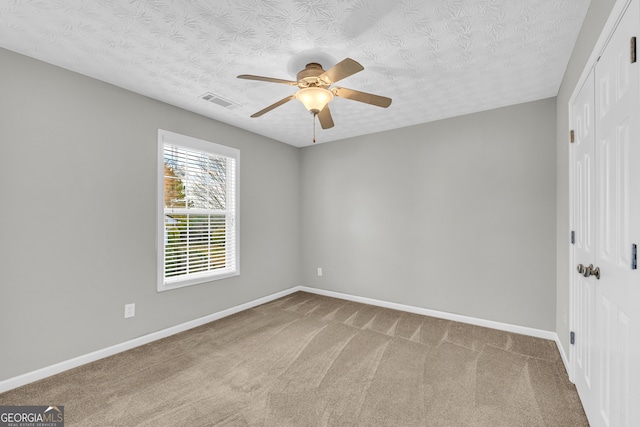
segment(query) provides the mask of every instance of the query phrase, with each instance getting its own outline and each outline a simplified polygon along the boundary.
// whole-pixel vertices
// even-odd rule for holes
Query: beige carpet
[[[554,342],[480,327],[299,292],[292,295],[171,337],[72,370],[0,395],[0,405],[65,405],[66,426],[493,426],[588,426],[574,386],[569,381]]]

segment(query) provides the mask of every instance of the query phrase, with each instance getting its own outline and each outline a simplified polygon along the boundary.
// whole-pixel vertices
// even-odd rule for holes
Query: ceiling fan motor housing
[[[325,71],[320,64],[316,63],[309,63],[303,70],[298,73],[296,77],[298,81],[298,86],[302,88],[303,87],[321,87],[327,89],[331,84],[319,78]]]

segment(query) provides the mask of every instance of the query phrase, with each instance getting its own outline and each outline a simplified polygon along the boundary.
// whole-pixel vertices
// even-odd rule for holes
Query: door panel
[[[583,278],[577,278],[576,288],[577,308],[577,317],[574,328],[577,333],[579,338],[576,344],[576,353],[579,383],[584,383],[584,386],[578,387],[588,390],[592,388],[592,363],[593,335],[594,331],[593,322],[594,304],[595,300],[593,287],[588,281]]]
[[[638,63],[631,63],[629,55],[629,40],[637,35],[640,22],[640,11],[638,1],[634,0],[621,20],[595,68],[596,88],[606,88],[605,92],[595,94],[599,113],[595,123],[597,212],[596,259],[595,265],[600,268],[601,279],[590,278],[596,285],[597,315],[596,346],[600,363],[598,380],[599,394],[597,419],[591,421],[594,426],[640,426],[640,393],[639,346],[636,338],[640,330],[638,323],[640,319],[640,286],[637,270],[631,270],[631,243],[638,240],[640,213],[640,182],[638,178],[640,131],[640,69]]]
[[[629,333],[630,331],[630,319],[623,313],[619,313],[617,332],[618,330],[618,353],[620,357],[617,364],[618,372],[617,374],[620,379],[620,389],[619,393],[620,405],[620,426],[638,425],[629,421],[629,414],[630,410],[635,410],[629,405],[630,399],[631,384],[630,381],[632,373],[630,366],[630,353],[629,342],[632,338]],[[636,417],[636,421],[640,418]]]
[[[611,305],[609,300],[605,298],[601,298],[600,303],[600,317],[599,322],[601,329],[608,332],[604,334],[600,334],[598,345],[604,349],[601,357],[602,363],[599,367],[600,376],[599,381],[601,388],[599,391],[598,413],[595,419],[591,424],[595,426],[599,425],[610,426],[611,412],[611,391],[612,375],[611,371],[612,365],[612,360],[615,356],[612,350],[614,344],[612,337],[615,330],[611,326]]]
[[[575,233],[574,256],[575,264],[586,266],[595,263],[596,256],[595,237],[595,189],[594,185],[595,173],[595,140],[594,117],[595,93],[594,88],[595,80],[593,70],[572,105],[572,122],[574,126],[575,140],[573,148],[574,218],[574,229]],[[574,373],[574,380],[586,411],[598,406],[596,389],[593,381],[598,379],[594,374],[598,365],[594,342],[595,338],[596,312],[595,284],[574,269],[572,285],[573,304],[572,329],[576,335],[575,347],[572,354],[575,358]],[[594,417],[598,416],[594,413],[587,416]]]
[[[615,181],[612,180],[611,173],[611,156],[612,144],[609,135],[599,137],[601,138],[597,155],[600,178],[598,183],[599,187],[598,214],[598,234],[600,238],[598,248],[598,255],[601,260],[611,261],[612,257],[612,244],[611,239],[614,234],[612,228],[611,213],[613,209],[611,197],[615,192]]]
[[[572,325],[576,335],[575,347],[572,352],[575,382],[591,426],[640,426],[640,305],[640,277],[638,271],[631,268],[631,244],[640,242],[640,63],[631,63],[629,49],[631,37],[637,37],[640,29],[640,13],[639,0],[632,0],[585,84],[572,105],[572,121],[580,138],[576,142],[572,156],[573,162],[574,226],[577,232],[574,256],[576,263],[599,268],[600,277],[585,277],[575,271],[572,288],[573,302]],[[591,114],[593,125],[587,125]]]

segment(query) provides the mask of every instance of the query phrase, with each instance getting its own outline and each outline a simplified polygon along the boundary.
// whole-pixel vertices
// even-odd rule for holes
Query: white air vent
[[[231,110],[236,108],[241,106],[240,105],[230,101],[212,93],[206,93],[199,97],[204,100],[223,107]]]

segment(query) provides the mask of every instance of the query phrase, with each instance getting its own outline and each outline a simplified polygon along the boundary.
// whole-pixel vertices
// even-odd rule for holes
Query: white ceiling
[[[248,116],[295,92],[295,86],[236,79],[238,74],[252,74],[295,80],[295,74],[309,62],[319,62],[327,69],[347,56],[361,63],[366,70],[342,80],[338,85],[394,98],[391,107],[384,109],[337,97],[330,105],[336,127],[324,131],[318,126],[317,142],[326,142],[544,98],[556,95],[590,0],[237,0],[4,0],[0,2],[0,46],[69,69],[212,118],[298,147],[312,144],[312,117],[299,102],[294,100],[256,119]],[[198,98],[209,91],[241,106],[230,110]]]

